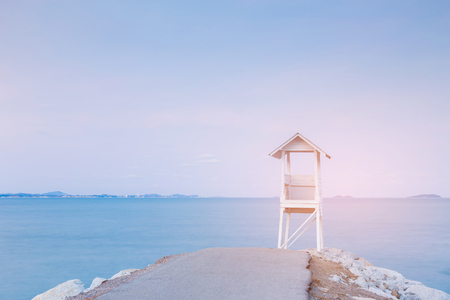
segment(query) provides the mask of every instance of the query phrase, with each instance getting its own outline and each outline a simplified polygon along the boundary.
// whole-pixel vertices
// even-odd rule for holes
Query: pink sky
[[[279,196],[280,161],[269,157],[269,153],[298,131],[331,155],[331,160],[323,159],[323,196],[346,195],[365,197],[403,197],[426,193],[450,197],[450,161],[446,154],[450,152],[450,67],[450,11],[448,2],[392,1],[363,2],[359,1],[291,2],[266,1],[196,2],[186,5],[181,2],[166,1],[162,4],[110,1],[16,1],[0,3],[0,193],[61,191],[73,194],[172,194],[176,193],[206,196]]]

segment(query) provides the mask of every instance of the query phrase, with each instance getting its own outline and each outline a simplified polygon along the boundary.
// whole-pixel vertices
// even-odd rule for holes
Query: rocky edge
[[[307,249],[311,256],[327,261],[338,263],[355,275],[356,279],[351,279],[351,281],[361,288],[385,298],[405,300],[450,300],[450,295],[442,291],[427,287],[418,281],[408,280],[399,273],[391,270],[374,266],[364,259],[360,258],[356,255],[339,249],[331,248],[324,248],[321,252],[313,248]],[[345,283],[343,274],[337,274],[329,278],[333,281]]]

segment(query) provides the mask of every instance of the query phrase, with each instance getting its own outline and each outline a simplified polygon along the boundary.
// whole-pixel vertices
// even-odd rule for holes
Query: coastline
[[[424,286],[422,283],[406,279],[398,272],[374,266],[364,259],[356,255],[339,249],[327,248],[319,252],[312,248],[305,250],[311,256],[308,268],[311,272],[311,283],[308,291],[310,300],[329,299],[361,300],[368,299],[384,300],[388,299],[413,300],[450,300],[450,295],[442,291]],[[164,264],[177,259],[186,253],[163,257],[142,270],[132,269],[121,271],[109,279],[95,278],[90,288],[86,289],[82,287],[76,294],[64,295],[48,297],[49,292],[71,281],[61,284],[56,287],[33,298],[32,300],[60,299],[69,300],[89,300],[94,299],[128,282],[154,270]]]

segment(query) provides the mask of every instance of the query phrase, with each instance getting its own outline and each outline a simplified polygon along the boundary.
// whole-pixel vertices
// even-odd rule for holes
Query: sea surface
[[[0,198],[0,299],[27,300],[69,279],[80,279],[88,288],[95,277],[109,278],[121,270],[131,268],[143,268],[164,256],[195,251],[210,247],[264,247],[275,248],[277,244],[279,209],[279,200],[275,198],[200,198],[194,199],[146,198]],[[356,198],[352,199],[324,199],[324,246],[346,250],[366,259],[376,266],[388,268],[399,272],[409,279],[420,281],[426,285],[450,293],[450,199],[391,199]],[[316,246],[314,224],[305,233],[290,249],[303,249]],[[298,214],[292,217],[291,232],[306,217]]]

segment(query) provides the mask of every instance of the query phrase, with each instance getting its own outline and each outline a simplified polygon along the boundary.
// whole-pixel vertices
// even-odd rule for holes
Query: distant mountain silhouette
[[[41,194],[35,193],[10,193],[0,194],[0,197],[14,197],[27,198],[46,197],[56,197],[54,198],[61,197],[69,196],[71,195],[58,191],[53,191],[55,192],[50,192]]]
[[[41,194],[23,193],[3,193],[5,194],[0,193],[0,198],[10,197],[27,198],[46,198],[50,197],[57,198],[67,197],[74,198],[116,198],[120,197],[127,198],[201,198],[197,195],[184,195],[180,194],[166,195],[153,194],[135,195],[120,195],[122,196],[105,194],[99,195],[73,195],[64,193],[60,191],[55,191],[53,192],[49,192]]]
[[[59,191],[55,191],[53,192],[49,192],[41,194],[41,195],[46,196],[64,196],[69,194],[67,194]]]
[[[442,198],[441,196],[434,194],[422,194],[420,195],[412,196],[406,198]]]

